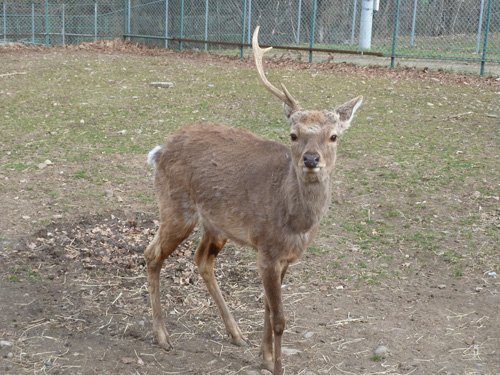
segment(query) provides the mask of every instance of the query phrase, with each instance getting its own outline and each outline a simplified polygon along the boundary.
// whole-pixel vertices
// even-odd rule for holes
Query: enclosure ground
[[[216,121],[247,128],[267,138],[287,142],[288,132],[277,104],[260,85],[250,61],[200,54],[179,54],[108,42],[69,48],[0,48],[0,111],[2,139],[0,159],[0,373],[36,373],[67,374],[258,374],[260,370],[259,346],[263,329],[263,298],[253,250],[228,244],[219,258],[216,273],[223,293],[250,345],[246,348],[231,346],[215,307],[191,259],[200,234],[196,231],[167,261],[162,273],[162,301],[175,349],[166,353],[153,340],[143,254],[158,225],[151,172],[144,163],[146,152],[183,123],[201,120]],[[309,65],[284,58],[267,62],[271,82],[283,81],[305,108],[325,109],[360,94],[366,100],[353,126],[341,141],[331,207],[317,241],[288,273],[283,288],[287,327],[284,337],[284,367],[287,374],[500,374],[500,319],[498,314],[500,278],[499,238],[498,119],[499,89],[497,80],[408,69],[396,70],[327,63]],[[159,89],[149,84],[158,81],[172,82],[172,87]],[[379,346],[388,348],[377,355],[373,351]]]

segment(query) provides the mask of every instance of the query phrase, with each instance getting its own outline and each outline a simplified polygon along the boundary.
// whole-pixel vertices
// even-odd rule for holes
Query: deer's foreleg
[[[263,338],[261,346],[261,354],[263,358],[263,366],[270,371],[273,371],[274,367],[273,354],[273,328],[271,324],[269,302],[268,304],[267,298],[264,298],[265,309],[264,318],[264,329]],[[282,268],[281,273],[281,285],[283,284],[283,280],[287,270],[289,264],[285,264]]]
[[[264,329],[264,334],[262,346],[262,351],[264,362],[264,366],[268,368],[272,368],[275,375],[282,375],[282,357],[281,348],[282,336],[286,325],[283,309],[281,291],[281,283],[287,268],[287,263],[276,261],[270,263],[259,259],[259,267],[264,287],[266,302]],[[272,339],[274,336],[274,344]]]

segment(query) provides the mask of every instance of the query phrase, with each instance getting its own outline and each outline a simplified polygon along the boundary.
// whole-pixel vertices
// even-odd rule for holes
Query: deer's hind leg
[[[164,323],[164,317],[161,306],[160,295],[160,272],[164,261],[177,247],[183,240],[187,238],[192,231],[196,223],[194,216],[191,218],[187,215],[181,215],[171,206],[166,205],[166,209],[161,210],[161,223],[159,228],[153,239],[146,249],[144,254],[147,266],[148,291],[149,291],[152,310],[153,324],[153,331],[159,345],[166,350],[170,350],[172,346],[169,336]]]
[[[232,343],[238,346],[246,346],[247,343],[233,316],[229,310],[220,290],[217,282],[215,278],[214,269],[216,257],[226,243],[226,239],[216,237],[205,231],[197,249],[195,256],[195,262],[211,296],[214,300],[218,308],[220,314],[224,322],[227,333],[231,336]]]

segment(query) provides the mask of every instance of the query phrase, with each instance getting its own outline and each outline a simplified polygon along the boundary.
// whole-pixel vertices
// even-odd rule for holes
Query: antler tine
[[[287,105],[294,111],[299,109],[298,103],[292,96],[288,91],[285,86],[281,83],[282,91],[277,88],[270,83],[265,75],[263,67],[263,58],[264,54],[272,49],[272,47],[262,48],[259,45],[258,41],[258,37],[260,26],[257,26],[254,31],[252,41],[252,47],[253,51],[254,59],[258,73],[259,78],[263,84],[271,93],[277,97]]]

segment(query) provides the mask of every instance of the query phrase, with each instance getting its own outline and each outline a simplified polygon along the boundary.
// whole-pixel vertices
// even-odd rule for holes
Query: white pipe
[[[368,50],[371,48],[372,28],[373,15],[374,5],[374,0],[362,0],[362,4],[360,24],[360,33],[359,48],[362,50]]]

